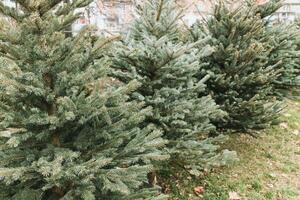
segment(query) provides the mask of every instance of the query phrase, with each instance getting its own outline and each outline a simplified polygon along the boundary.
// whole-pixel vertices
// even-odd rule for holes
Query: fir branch
[[[39,10],[40,15],[42,16],[46,13],[50,11],[58,5],[58,4],[62,2],[62,0],[47,0],[49,1],[44,1],[40,4],[38,8]]]
[[[5,6],[3,2],[0,2],[0,13],[2,13],[4,15],[9,17],[18,22],[20,22],[27,16],[24,14],[20,14],[22,13],[18,12],[17,11],[15,8],[11,8],[7,6]]]
[[[22,7],[23,11],[27,12],[31,12],[32,10],[31,11],[29,4],[30,6],[30,4],[29,0],[14,0]]]
[[[157,12],[156,21],[159,21],[160,19],[160,18],[162,11],[164,3],[164,0],[160,0],[159,8]]]

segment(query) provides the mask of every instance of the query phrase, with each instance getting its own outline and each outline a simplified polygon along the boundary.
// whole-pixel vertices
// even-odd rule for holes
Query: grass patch
[[[228,193],[232,191],[237,192],[244,200],[276,200],[280,199],[293,200],[299,200],[300,198],[300,110],[300,103],[290,101],[287,109],[282,118],[282,124],[277,126],[272,127],[261,133],[258,138],[254,138],[248,135],[231,135],[224,147],[237,152],[241,161],[233,165],[221,168],[201,178],[192,177],[182,169],[178,169],[174,166],[165,169],[164,174],[162,178],[166,192],[170,194],[172,200],[186,200],[201,199],[192,191],[195,186],[202,186],[206,189],[201,200],[229,200]]]

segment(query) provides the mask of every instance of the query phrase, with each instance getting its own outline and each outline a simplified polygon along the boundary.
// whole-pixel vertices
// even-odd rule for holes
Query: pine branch
[[[9,17],[18,22],[20,22],[27,16],[24,14],[20,14],[15,8],[11,8],[7,6],[5,6],[3,2],[0,2],[0,13],[2,13],[4,15]]]
[[[42,16],[49,11],[55,7],[60,3],[63,1],[61,0],[50,0],[42,2],[39,6],[39,12],[41,16]]]
[[[160,0],[159,8],[158,11],[156,19],[157,22],[158,20],[159,22],[160,18],[162,12],[164,1],[165,0]]]
[[[29,0],[15,0],[16,2],[17,3],[22,7],[23,11],[30,12],[32,11],[29,6],[29,2],[30,4]]]

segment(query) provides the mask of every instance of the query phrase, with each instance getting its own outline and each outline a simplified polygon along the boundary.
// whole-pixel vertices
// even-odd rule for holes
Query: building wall
[[[286,0],[283,2],[283,6],[277,11],[275,15],[272,16],[271,20],[278,21],[278,22],[293,21],[298,17],[300,17],[300,0]]]
[[[96,4],[100,5],[102,6],[98,6],[100,12],[97,13],[100,15],[94,16],[98,19],[97,26],[99,32],[104,33],[114,34],[120,32],[124,32],[128,28],[128,24],[132,21],[133,17],[132,15],[133,11],[133,7],[132,0],[96,0]],[[176,0],[179,7],[185,8],[186,11],[183,20],[187,25],[192,25],[197,19],[206,18],[211,15],[213,6],[216,0]],[[283,7],[278,10],[270,19],[271,20],[281,22],[292,21],[296,19],[300,14],[300,0],[284,0]],[[238,0],[231,0],[233,6],[238,6],[240,1]],[[255,0],[259,4],[264,4],[270,0]]]
[[[76,21],[73,25],[73,32],[77,32],[83,27],[87,25],[95,25],[96,31],[100,34],[114,34],[126,31],[130,23],[134,19],[133,14],[134,10],[132,0],[95,0],[91,5],[86,8],[77,11],[83,13],[79,20]],[[183,20],[186,25],[190,25],[194,23],[197,19],[206,18],[211,14],[213,5],[216,0],[176,0],[178,6],[185,9],[185,16]],[[292,21],[298,16],[300,16],[300,0],[284,0],[284,6],[277,11],[271,18],[271,20],[278,21]],[[5,2],[8,6],[16,6],[15,0],[0,0]],[[269,0],[256,0],[258,4],[263,4]],[[238,5],[239,0],[233,0],[233,5]]]
[[[134,19],[133,15],[134,9],[133,4],[133,0],[95,0],[91,5],[86,8],[80,9],[79,8],[77,12],[83,13],[81,17],[73,24],[72,29],[75,33],[79,32],[84,26],[89,25],[96,25],[98,34],[114,34],[126,31],[130,23]],[[211,0],[176,0],[179,7],[185,8],[185,16],[182,20],[188,25],[193,24],[197,19],[206,17],[210,14],[211,6],[212,5]],[[15,0],[0,0],[5,2],[5,4],[14,7],[16,6]]]
[[[74,28],[74,32],[79,31],[81,27],[86,25],[87,23],[94,24],[98,27],[98,32],[106,34],[113,34],[126,31],[130,23],[134,18],[133,14],[134,10],[132,0],[113,0],[115,1],[107,0],[96,0],[90,7],[98,11],[92,15],[88,16],[87,12],[85,10],[83,18],[91,18],[88,20],[79,20],[75,23]],[[183,21],[188,25],[193,24],[197,19],[207,17],[210,13],[212,4],[210,0],[177,0],[178,6],[185,9],[185,15]]]

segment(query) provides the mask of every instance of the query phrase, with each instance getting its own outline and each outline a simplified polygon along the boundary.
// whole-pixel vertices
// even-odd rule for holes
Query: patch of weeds
[[[272,200],[274,197],[274,193],[269,191],[270,192],[266,192],[264,195],[265,199],[268,200]]]
[[[293,163],[295,162],[288,161],[283,164],[286,164],[282,167],[282,171],[286,173],[288,173],[295,172],[299,170],[299,168],[298,164]]]
[[[264,196],[261,195],[261,194],[254,191],[250,192],[247,196],[249,197],[246,199],[251,200],[265,200]]]
[[[227,193],[205,193],[202,199],[203,200],[229,200],[228,195]]]
[[[204,193],[203,200],[228,200],[228,191],[223,187],[226,187],[226,182],[223,182],[223,185],[217,180],[209,180],[211,181],[206,181],[206,189]]]
[[[252,190],[253,188],[256,192],[260,192],[262,190],[262,186],[260,182],[261,181],[255,181],[251,184]]]
[[[225,149],[229,149],[237,152],[239,156],[240,161],[234,165],[222,168],[200,178],[192,177],[184,170],[175,165],[170,165],[164,168],[160,175],[166,187],[164,187],[170,195],[172,200],[193,200],[197,199],[206,200],[229,200],[228,192],[236,192],[241,196],[243,200],[273,200],[277,199],[294,200],[300,200],[300,191],[296,189],[298,179],[296,178],[299,174],[300,168],[298,154],[300,154],[299,143],[300,136],[293,134],[294,130],[300,130],[300,103],[293,102],[289,102],[290,107],[287,114],[281,118],[287,125],[287,127],[274,126],[262,132],[257,139],[245,134],[233,134],[229,136],[229,140],[221,146]],[[197,186],[201,186],[205,189],[202,199],[195,195],[193,189]]]
[[[274,160],[275,160],[275,157],[269,152],[263,152],[263,156],[269,159]]]
[[[275,181],[276,179],[277,181],[277,176],[275,174],[271,173],[264,173],[264,175],[267,179]]]
[[[295,188],[289,187],[285,187],[287,188],[282,188],[282,189],[278,191],[279,196],[283,197],[284,198],[290,199],[291,198],[299,195],[299,193]]]
[[[275,146],[273,146],[277,149],[281,149],[282,148],[282,144],[275,144]]]
[[[235,191],[242,192],[242,193],[248,190],[248,186],[247,183],[246,183],[242,180],[238,180],[240,181],[231,182],[233,183],[228,184],[228,189],[231,191]]]

